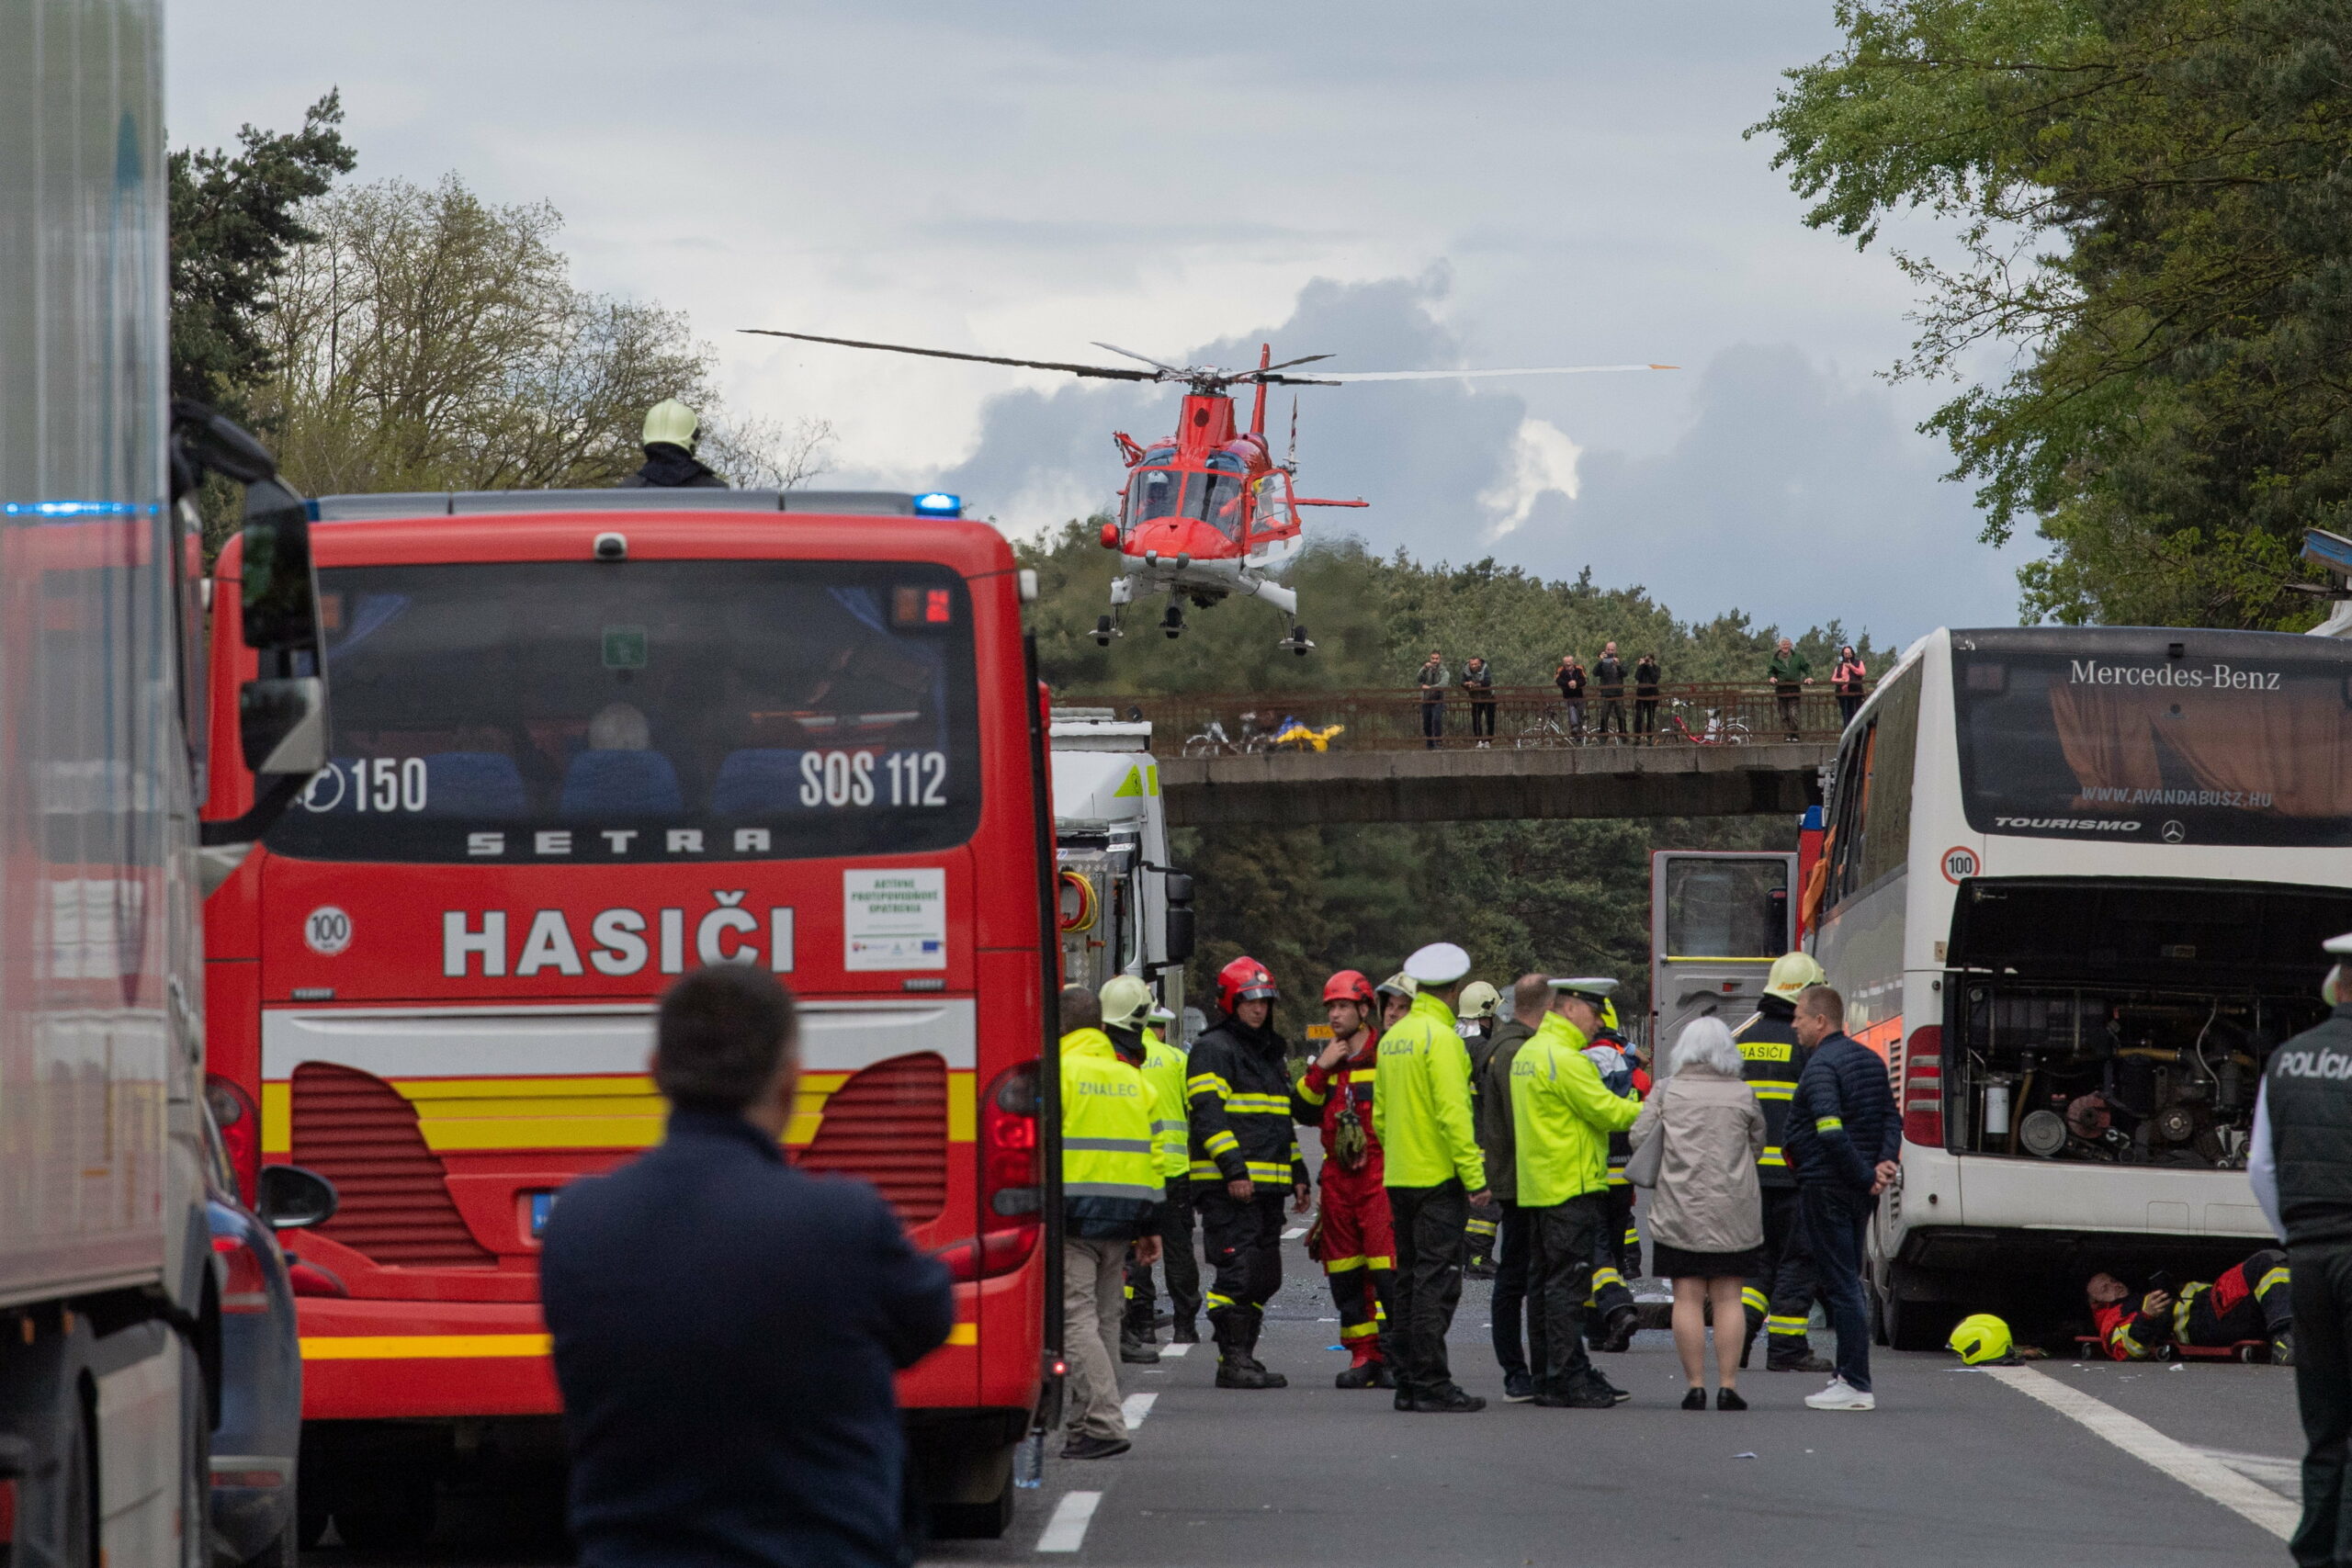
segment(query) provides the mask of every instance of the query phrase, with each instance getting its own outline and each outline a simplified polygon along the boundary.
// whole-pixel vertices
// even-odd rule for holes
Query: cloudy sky
[[[169,0],[173,141],[222,143],[245,121],[284,129],[327,86],[341,86],[363,178],[460,176],[491,199],[554,203],[582,285],[681,307],[719,348],[733,403],[785,421],[821,414],[841,432],[828,484],[945,485],[1012,530],[1034,530],[1102,503],[1120,480],[1109,430],[1159,434],[1174,394],[735,335],[752,324],[1057,360],[1100,360],[1097,338],[1169,360],[1237,364],[1270,337],[1280,356],[1326,351],[1335,369],[1671,361],[1678,373],[1309,389],[1300,401],[1302,488],[1374,503],[1337,517],[1376,547],[1644,584],[1685,617],[1739,607],[1763,621],[1843,620],[1891,641],[1944,624],[2012,621],[2020,549],[1989,550],[1941,446],[1912,429],[1939,394],[1875,378],[1905,344],[1906,286],[1886,259],[1807,231],[1766,143],[1739,134],[1770,108],[1780,71],[1831,47],[1830,0],[1472,0],[1122,6],[1059,0],[698,1],[697,5]]]

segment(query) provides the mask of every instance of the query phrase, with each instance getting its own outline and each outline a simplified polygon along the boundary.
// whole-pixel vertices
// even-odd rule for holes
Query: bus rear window
[[[2341,845],[2352,842],[2352,666],[2332,645],[2299,658],[2265,649],[2245,657],[2170,657],[2160,643],[2146,654],[2107,647],[2081,655],[2005,649],[1953,652],[1962,797],[1971,827],[1987,833],[2182,843],[2247,845]]]
[[[970,601],[959,576],[937,566],[743,559],[350,567],[320,572],[333,715],[332,761],[266,838],[276,853],[351,861],[542,863],[799,858],[928,851],[964,842],[978,825],[979,778]]]

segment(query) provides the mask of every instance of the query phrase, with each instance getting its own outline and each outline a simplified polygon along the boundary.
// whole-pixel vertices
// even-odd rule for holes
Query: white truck
[[[1153,985],[1164,1007],[1180,1019],[1184,1015],[1183,965],[1193,953],[1194,924],[1191,877],[1170,868],[1164,802],[1148,720],[1120,718],[1111,707],[1056,707],[1049,730],[1058,875],[1059,919],[1065,980],[1096,988],[1116,974],[1133,975]],[[1167,1032],[1171,1043],[1182,1043],[1173,1029]]]
[[[219,1293],[207,1220],[199,896],[205,863],[197,818],[202,785],[200,542],[193,509],[173,504],[168,448],[165,188],[160,0],[39,5],[0,0],[0,1562],[45,1568],[207,1568],[208,1450],[220,1377]],[[311,620],[311,667],[280,642],[242,695],[247,758],[277,774],[323,762],[323,691],[300,502],[274,483],[266,453],[219,421],[190,419],[186,458],[250,483],[248,542],[278,564],[275,607]],[[214,853],[234,856],[233,830]]]

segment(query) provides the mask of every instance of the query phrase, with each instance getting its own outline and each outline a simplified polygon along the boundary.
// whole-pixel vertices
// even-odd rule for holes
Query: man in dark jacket
[[[675,982],[660,1004],[652,1076],[673,1109],[662,1145],[612,1174],[566,1187],[544,1235],[539,1280],[571,1455],[570,1521],[583,1568],[674,1568],[678,1564],[875,1567],[904,1561],[900,1525],[903,1442],[892,1377],[945,1340],[956,1320],[947,1269],[910,1247],[899,1219],[869,1184],[808,1177],[786,1166],[779,1147],[798,1078],[797,1015],[790,995],[761,969],[720,964]]]
[[[1218,1388],[1258,1389],[1286,1387],[1287,1378],[1266,1370],[1254,1355],[1265,1304],[1280,1288],[1283,1197],[1292,1196],[1300,1213],[1307,1207],[1306,1173],[1293,1129],[1286,1043],[1272,1027],[1271,1014],[1277,989],[1267,969],[1246,955],[1228,964],[1218,975],[1218,1001],[1227,1017],[1195,1040],[1187,1063],[1192,1177],[1206,1258],[1216,1275],[1205,1299],[1219,1354]]]
[[[1427,749],[1439,749],[1444,734],[1444,705],[1447,682],[1447,673],[1439,650],[1433,649],[1417,674],[1419,694],[1422,728]]]
[[[1760,1273],[1744,1281],[1747,1336],[1742,1343],[1741,1364],[1744,1368],[1759,1328],[1768,1334],[1767,1371],[1822,1372],[1836,1369],[1811,1350],[1808,1327],[1815,1291],[1814,1269],[1801,1214],[1797,1178],[1786,1156],[1792,1100],[1809,1054],[1799,1043],[1794,1024],[1796,998],[1808,987],[1823,982],[1823,971],[1810,954],[1795,950],[1775,960],[1755,1015],[1734,1033],[1744,1057],[1744,1073],[1766,1118],[1766,1143],[1758,1161],[1765,1234]]]
[[[1591,671],[1600,707],[1595,737],[1605,739],[1612,726],[1621,738],[1624,737],[1627,727],[1623,699],[1627,668],[1618,652],[1616,643],[1609,640]]]
[[[1805,1399],[1810,1408],[1827,1410],[1873,1410],[1869,1365],[1869,1326],[1860,1278],[1864,1236],[1878,1197],[1899,1174],[1900,1122],[1885,1064],[1874,1052],[1845,1034],[1843,997],[1826,985],[1815,985],[1800,993],[1792,1022],[1800,1045],[1810,1053],[1791,1101],[1786,1151],[1799,1182],[1800,1201],[1819,1288],[1838,1338],[1837,1374],[1826,1388]]]
[[[620,481],[619,488],[728,488],[727,482],[695,458],[699,436],[699,417],[686,405],[675,400],[665,400],[650,410],[643,424],[642,442],[647,462],[637,471]]]
[[[1474,1103],[1476,1138],[1485,1156],[1489,1189],[1501,1210],[1497,1264],[1491,1303],[1491,1337],[1497,1359],[1505,1376],[1505,1399],[1518,1404],[1532,1400],[1534,1388],[1525,1347],[1525,1306],[1532,1241],[1527,1217],[1516,1202],[1513,1124],[1509,1077],[1519,1050],[1538,1030],[1554,996],[1549,979],[1541,974],[1522,976],[1512,987],[1510,1015],[1498,1023],[1486,1043],[1472,1047],[1476,1095]]]
[[[2290,1269],[2297,1395],[2307,1447],[2302,1467],[2303,1513],[2289,1548],[2301,1568],[2352,1562],[2352,976],[2343,965],[2352,958],[2352,932],[2323,944],[2339,961],[2321,988],[2332,1016],[2280,1045],[2270,1056],[2257,1098],[2248,1171],[2258,1201],[2286,1245]]]

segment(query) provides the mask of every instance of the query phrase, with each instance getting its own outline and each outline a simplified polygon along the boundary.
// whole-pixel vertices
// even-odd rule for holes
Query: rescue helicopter
[[[1675,369],[1659,364],[1509,368],[1295,373],[1333,356],[1320,353],[1275,363],[1266,344],[1254,368],[1170,365],[1104,342],[1092,344],[1142,367],[1092,365],[992,355],[766,329],[739,329],[748,333],[863,349],[1067,373],[1080,378],[1182,385],[1185,389],[1175,434],[1148,446],[1119,431],[1113,435],[1127,471],[1117,518],[1102,528],[1101,544],[1123,554],[1123,570],[1110,585],[1110,612],[1100,617],[1092,636],[1101,646],[1124,634],[1125,609],[1138,599],[1164,593],[1170,600],[1159,626],[1170,639],[1184,631],[1183,600],[1201,609],[1231,596],[1261,598],[1283,615],[1289,632],[1277,645],[1302,657],[1314,646],[1297,617],[1297,593],[1274,579],[1305,547],[1301,507],[1366,507],[1366,501],[1306,497],[1295,493],[1297,405],[1294,396],[1289,449],[1282,462],[1273,460],[1264,427],[1268,387],[1340,386],[1345,383]],[[1238,426],[1232,388],[1254,388],[1249,425]]]

